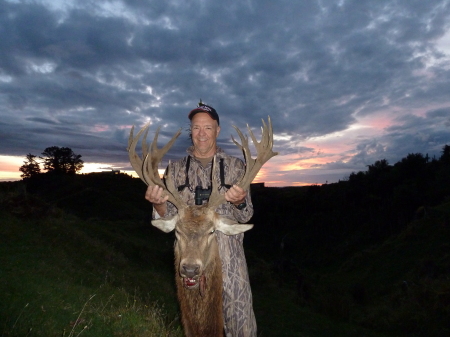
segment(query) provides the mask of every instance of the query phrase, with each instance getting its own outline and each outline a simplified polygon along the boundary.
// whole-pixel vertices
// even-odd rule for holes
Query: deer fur
[[[180,306],[182,322],[186,336],[189,337],[206,336],[210,337],[223,336],[224,330],[222,303],[222,268],[215,231],[219,230],[229,235],[241,233],[253,227],[253,225],[245,224],[239,224],[229,219],[221,217],[205,205],[200,206],[190,206],[182,210],[173,218],[153,220],[152,224],[165,232],[175,231],[177,239],[175,245],[175,264],[177,293]],[[192,278],[196,280],[195,286],[191,288],[186,288],[186,266],[194,266],[190,269],[199,268],[195,272],[191,270]]]

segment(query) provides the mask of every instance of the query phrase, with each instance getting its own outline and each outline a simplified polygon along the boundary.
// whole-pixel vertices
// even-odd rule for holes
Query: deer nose
[[[200,271],[200,265],[196,264],[183,264],[181,267],[181,271],[183,275],[183,276],[187,277],[192,278],[199,275]]]

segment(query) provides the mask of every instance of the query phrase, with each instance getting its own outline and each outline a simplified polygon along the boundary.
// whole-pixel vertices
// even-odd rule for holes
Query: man
[[[193,145],[187,150],[188,156],[172,164],[171,169],[176,187],[184,201],[191,205],[195,204],[195,187],[205,191],[211,186],[212,170],[212,159],[216,155],[217,165],[221,168],[214,173],[216,181],[221,181],[220,192],[224,194],[228,203],[220,205],[215,211],[220,214],[242,223],[248,222],[253,214],[253,207],[251,201],[250,194],[238,186],[234,185],[243,174],[245,169],[244,163],[240,159],[229,156],[217,146],[217,139],[220,132],[219,117],[215,109],[200,102],[197,108],[193,109],[188,116],[191,122],[191,138]],[[239,337],[256,337],[256,323],[252,306],[252,298],[243,246],[243,234],[228,236],[216,230],[220,256],[222,261],[223,287],[223,307],[226,336]],[[153,204],[155,218],[174,215],[177,211],[173,204],[167,202],[168,196],[162,197],[163,188],[156,186],[149,186],[144,197]]]

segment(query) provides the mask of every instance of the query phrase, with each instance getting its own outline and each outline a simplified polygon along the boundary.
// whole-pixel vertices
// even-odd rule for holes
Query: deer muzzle
[[[180,275],[183,279],[183,283],[184,287],[189,289],[196,288],[199,286],[199,280],[201,275],[201,271],[202,269],[200,264],[196,263],[181,263],[180,268]]]

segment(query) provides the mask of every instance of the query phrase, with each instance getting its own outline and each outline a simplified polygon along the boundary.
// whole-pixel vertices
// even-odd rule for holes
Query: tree
[[[81,160],[82,155],[78,155],[73,152],[71,148],[63,147],[52,146],[45,149],[41,154],[45,157],[40,157],[44,162],[44,169],[47,173],[62,174],[75,174],[83,168],[83,160]]]
[[[21,177],[25,179],[25,178],[29,178],[36,175],[41,173],[40,165],[39,164],[36,160],[37,156],[33,155],[30,153],[26,155],[26,161],[24,161],[24,165],[22,165],[18,170],[22,172]]]
[[[387,172],[389,171],[391,167],[390,168],[388,161],[385,159],[384,159],[376,161],[374,164],[370,165],[367,165],[368,169],[368,174],[379,174],[383,172]]]
[[[445,145],[442,149],[442,154],[440,158],[440,161],[443,163],[450,163],[450,145]]]
[[[394,166],[396,170],[400,176],[403,180],[414,180],[419,177],[423,177],[424,172],[427,166],[429,159],[428,155],[424,156],[423,154],[419,153],[410,153],[404,158],[399,162],[397,162]]]

